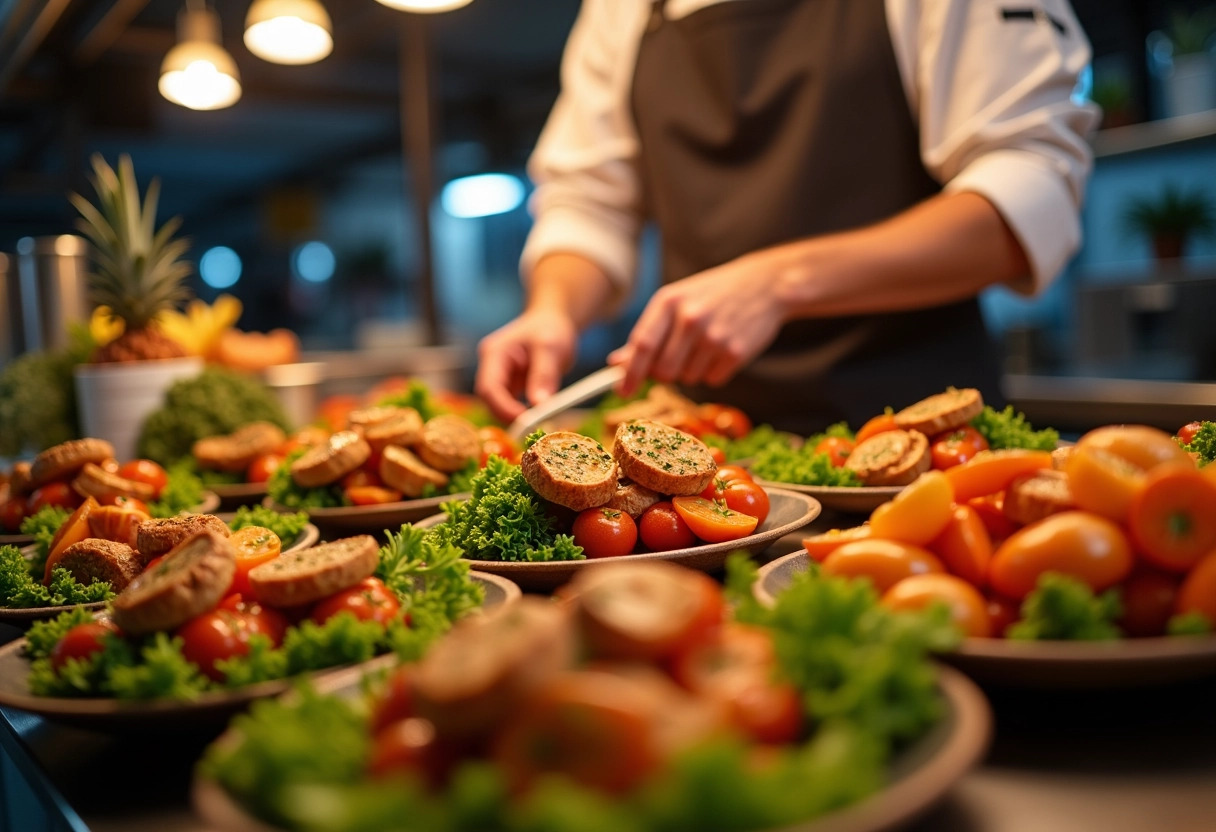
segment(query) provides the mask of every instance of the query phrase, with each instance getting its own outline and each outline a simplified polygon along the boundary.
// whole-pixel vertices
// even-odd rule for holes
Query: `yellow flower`
[[[180,343],[191,354],[210,359],[214,357],[221,335],[236,323],[242,312],[242,304],[236,297],[225,294],[219,296],[211,306],[199,299],[191,301],[184,313],[168,309],[158,316],[157,323],[165,333]]]

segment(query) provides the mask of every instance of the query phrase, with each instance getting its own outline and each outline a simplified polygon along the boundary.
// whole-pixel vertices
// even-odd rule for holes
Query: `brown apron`
[[[631,99],[641,148],[641,168],[648,213],[660,230],[664,282],[677,280],[762,248],[810,236],[865,226],[891,216],[939,192],[920,159],[918,130],[908,107],[886,22],[883,0],[733,0],[704,8],[678,20],[665,17],[666,0],[655,0],[650,22],[640,44]],[[979,387],[987,399],[999,398],[999,363],[974,298],[960,303],[900,313],[801,320],[785,326],[770,349],[725,387],[689,390],[697,400],[736,403],[759,421],[806,433],[843,418],[856,426],[889,405],[900,407],[951,385]]]

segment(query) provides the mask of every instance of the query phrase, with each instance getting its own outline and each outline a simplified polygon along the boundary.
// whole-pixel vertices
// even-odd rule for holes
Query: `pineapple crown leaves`
[[[94,304],[107,306],[133,330],[146,326],[164,309],[174,307],[191,296],[183,281],[192,274],[192,266],[181,259],[190,248],[187,240],[173,238],[182,223],[179,217],[171,219],[155,230],[155,217],[160,191],[160,179],[154,179],[147,189],[142,206],[131,158],[125,154],[120,157],[117,172],[99,154],[92,156],[93,177],[89,177],[98,198],[95,205],[75,192],[69,197],[81,216],[76,226],[92,243],[93,271],[89,277],[90,296]]]

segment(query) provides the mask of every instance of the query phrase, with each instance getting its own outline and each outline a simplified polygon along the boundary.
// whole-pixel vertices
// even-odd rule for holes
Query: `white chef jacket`
[[[1090,45],[1066,0],[884,0],[888,26],[908,105],[920,132],[920,155],[927,171],[949,193],[968,191],[982,195],[995,206],[1024,248],[1032,273],[1010,287],[1023,294],[1038,293],[1056,277],[1080,244],[1079,212],[1093,156],[1084,136],[1098,122],[1098,107],[1073,100],[1078,79],[1090,61]],[[540,258],[555,251],[580,254],[601,266],[624,296],[634,284],[639,235],[643,221],[638,138],[632,116],[631,93],[637,50],[651,12],[651,0],[584,0],[561,61],[562,89],[527,167],[536,187],[530,203],[536,219],[520,260],[524,281]],[[746,0],[668,0],[665,15],[675,20],[717,2],[750,2]],[[1013,7],[1033,10],[1033,16],[1002,14]]]

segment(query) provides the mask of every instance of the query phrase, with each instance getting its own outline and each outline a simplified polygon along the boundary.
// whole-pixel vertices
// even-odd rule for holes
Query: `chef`
[[[626,368],[625,394],[647,378],[683,384],[694,398],[736,403],[758,420],[805,433],[844,418],[856,426],[888,405],[903,405],[951,385],[979,387],[989,398],[999,398],[999,359],[982,321],[976,294],[995,284],[1029,296],[1048,286],[1080,244],[1079,210],[1092,158],[1083,136],[1095,123],[1096,109],[1073,96],[1091,51],[1067,0],[584,0],[562,62],[562,90],[530,161],[535,221],[520,263],[528,300],[520,316],[482,340],[476,390],[504,420],[553,394],[574,360],[578,332],[622,307],[636,277],[640,229],[651,220],[659,232],[663,286],[650,299],[626,342],[609,360]]]

